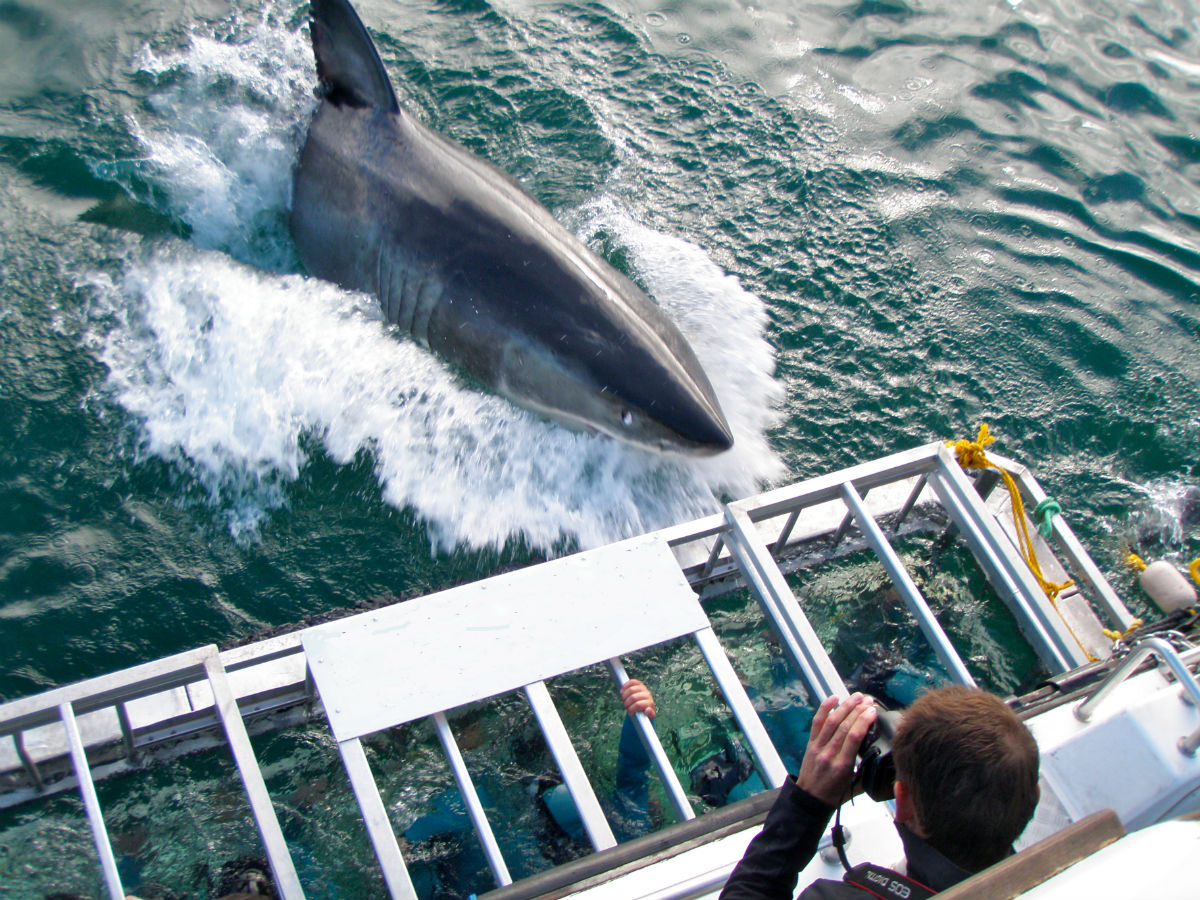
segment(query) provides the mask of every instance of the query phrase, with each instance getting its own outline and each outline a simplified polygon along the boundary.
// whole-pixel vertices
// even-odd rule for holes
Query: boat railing
[[[1145,660],[1152,656],[1157,657],[1174,675],[1195,707],[1200,709],[1200,685],[1188,667],[1188,663],[1170,642],[1160,637],[1153,637],[1137,642],[1121,663],[1090,695],[1075,706],[1074,715],[1082,722],[1088,722],[1098,709],[1123,682],[1136,672]],[[1200,744],[1200,727],[1180,737],[1177,743],[1178,749],[1187,756],[1194,756]]]

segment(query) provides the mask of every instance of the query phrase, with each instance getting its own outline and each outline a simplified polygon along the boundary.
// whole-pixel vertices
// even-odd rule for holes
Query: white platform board
[[[341,742],[492,696],[707,628],[708,620],[668,546],[661,540],[642,537],[594,550],[309,629],[301,640],[335,738]]]

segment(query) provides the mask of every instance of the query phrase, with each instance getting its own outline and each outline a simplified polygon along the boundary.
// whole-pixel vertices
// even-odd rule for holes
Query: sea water
[[[287,233],[291,171],[317,98],[303,3],[19,0],[0,4],[0,693],[6,700],[208,642],[222,644],[355,601],[431,590],[511,564],[591,546],[718,510],[722,500],[933,440],[971,437],[983,420],[1000,436],[995,449],[1029,464],[1135,613],[1148,609],[1121,561],[1129,550],[1186,564],[1200,553],[1200,339],[1200,17],[1191,3],[935,2],[691,4],[364,0],[359,5],[403,104],[436,128],[512,173],[591,246],[640,283],[682,328],[710,376],[736,436],[734,451],[709,460],[665,457],[560,428],[466,383],[454,369],[385,326],[373,300],[304,277]],[[910,624],[888,614],[886,578],[877,567],[852,563],[795,586],[836,656],[908,655]],[[971,575],[947,561],[917,574],[961,628],[977,678],[1000,692],[1026,684],[1031,669],[1009,624],[980,614]],[[195,859],[219,859],[211,829],[188,830],[168,807],[190,807],[164,777],[149,788],[110,790],[118,821],[159,821],[177,838],[171,854],[156,840],[155,863],[183,891]],[[68,811],[15,821],[0,846],[1,896],[26,896],[41,851],[66,841]],[[327,750],[293,735],[275,756],[322,773]],[[146,859],[136,828],[127,827],[125,859]],[[294,807],[308,817],[327,795],[308,793]],[[646,665],[667,680],[684,676],[661,661]],[[198,774],[223,786],[227,771]]]

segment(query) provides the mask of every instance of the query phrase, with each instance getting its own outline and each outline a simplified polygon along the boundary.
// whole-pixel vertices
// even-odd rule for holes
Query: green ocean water
[[[616,539],[714,511],[721,500],[991,424],[1000,452],[1029,464],[1133,610],[1147,610],[1121,560],[1129,549],[1186,563],[1200,555],[1200,511],[1189,511],[1187,491],[1200,485],[1200,19],[1194,3],[936,2],[677,4],[365,0],[358,4],[403,102],[437,128],[516,175],[541,201],[665,306],[697,349],[736,431],[736,450],[709,462],[660,457],[558,428],[464,384],[451,369],[385,329],[368,299],[304,279],[286,231],[291,170],[316,99],[303,3],[0,1],[0,701],[211,642],[221,644],[356,601],[438,588],[511,564]],[[840,604],[878,589],[853,573],[802,587],[816,620],[861,626]],[[981,658],[1005,659],[1013,637],[1001,626],[969,638]],[[983,680],[1001,691],[1021,685],[1028,673],[984,663]],[[963,622],[980,621],[969,598],[944,589]],[[168,803],[155,792],[116,803]]]

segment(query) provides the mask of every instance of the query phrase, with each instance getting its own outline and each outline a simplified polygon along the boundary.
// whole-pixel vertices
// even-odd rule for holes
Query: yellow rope
[[[1061,592],[1075,583],[1070,580],[1060,584],[1049,582],[1042,572],[1029,531],[1022,498],[1014,480],[1008,472],[987,459],[984,448],[994,442],[995,437],[989,433],[988,427],[985,422],[980,427],[976,441],[961,440],[946,443],[955,450],[959,465],[964,468],[994,469],[999,472],[1009,492],[1017,533],[1019,547],[1022,555],[1048,598],[1053,603]]]
[[[1147,569],[1147,565],[1137,554],[1130,552],[1125,559],[1125,564],[1128,568],[1140,571],[1144,571]]]
[[[1131,622],[1130,626],[1123,632],[1107,629],[1102,629],[1102,634],[1115,642],[1123,640],[1127,638],[1143,625],[1144,621],[1140,618],[1134,618]]]
[[[1197,585],[1200,585],[1200,558],[1198,558],[1189,565],[1189,571],[1193,579]]]
[[[1061,592],[1075,583],[1071,580],[1058,584],[1048,581],[1042,571],[1029,530],[1023,502],[1019,489],[1011,475],[986,457],[985,448],[996,440],[989,432],[988,424],[982,423],[975,441],[962,440],[947,443],[955,452],[958,463],[964,469],[994,469],[999,472],[1009,493],[1020,552],[1047,598],[1058,612],[1057,597]],[[1060,617],[1089,660],[1096,660],[1071,628],[1064,616],[1059,612]]]

